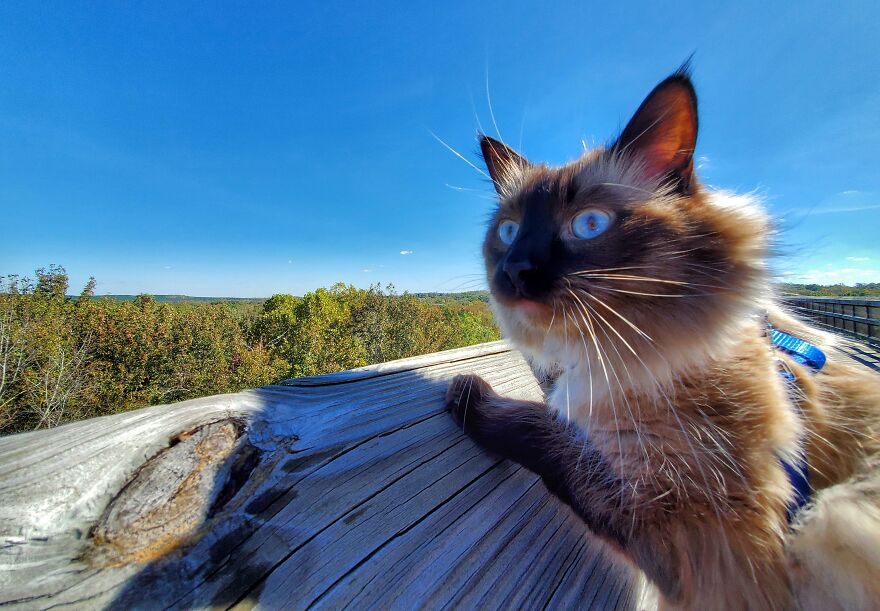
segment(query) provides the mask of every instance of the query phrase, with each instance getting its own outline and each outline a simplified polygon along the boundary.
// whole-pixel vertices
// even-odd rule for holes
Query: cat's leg
[[[522,465],[540,476],[550,491],[573,509],[596,534],[642,569],[659,588],[667,601],[682,601],[681,560],[674,555],[659,553],[670,548],[650,533],[633,528],[633,517],[620,502],[621,486],[619,477],[587,440],[577,425],[557,418],[545,404],[500,397],[484,380],[474,375],[461,375],[454,378],[447,391],[447,406],[459,426],[482,447]]]
[[[667,604],[675,608],[714,609],[751,608],[787,609],[789,595],[781,542],[778,561],[768,557],[766,550],[759,550],[765,559],[760,565],[750,537],[736,537],[736,533],[723,533],[715,520],[694,518],[699,511],[688,503],[661,505],[673,497],[662,490],[650,490],[648,494],[653,503],[634,503],[626,499],[633,489],[587,439],[578,426],[555,416],[545,404],[501,397],[481,378],[472,375],[455,377],[447,392],[447,405],[456,421],[471,438],[488,450],[519,463],[540,476],[552,493],[571,506],[592,531],[644,572],[658,588]],[[726,555],[720,546],[729,536],[742,546]]]
[[[640,534],[633,531],[631,516],[622,510],[618,502],[620,490],[619,479],[574,423],[567,422],[555,416],[545,404],[500,397],[484,380],[474,375],[460,375],[453,380],[447,391],[447,407],[464,432],[486,449],[518,463],[539,475],[549,489],[561,500],[570,505],[595,533],[622,551]],[[672,573],[663,574],[670,563],[647,561],[643,567],[655,581],[664,580],[670,585],[677,580]]]
[[[567,447],[575,442],[575,425],[566,425],[554,418],[545,404],[537,402],[523,401],[502,397],[495,393],[487,382],[475,375],[460,375],[454,378],[447,391],[447,406],[456,421],[465,433],[485,449],[518,463],[541,476],[548,488],[559,498],[571,506],[572,501],[564,472],[565,465],[561,459],[561,446]]]

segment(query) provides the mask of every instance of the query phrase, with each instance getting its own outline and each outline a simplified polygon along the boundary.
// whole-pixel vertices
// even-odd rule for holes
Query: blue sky
[[[492,199],[487,180],[433,139],[432,132],[477,164],[475,133],[480,125],[492,134],[486,83],[500,134],[532,159],[561,163],[578,155],[582,141],[602,143],[624,124],[646,93],[692,52],[701,107],[700,172],[707,184],[760,194],[781,221],[784,256],[775,262],[779,273],[803,282],[880,281],[880,44],[877,37],[880,7],[876,2],[726,3],[554,3],[482,2],[408,3],[128,3],[8,2],[0,3],[0,241],[0,273],[28,273],[54,262],[67,267],[75,291],[93,274],[100,293],[177,293],[218,296],[264,296],[279,292],[300,293],[338,281],[362,285],[392,282],[403,291],[449,291],[483,287],[479,247]]]

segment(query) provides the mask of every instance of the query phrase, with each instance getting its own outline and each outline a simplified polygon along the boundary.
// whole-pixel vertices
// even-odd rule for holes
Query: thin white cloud
[[[361,270],[364,273],[369,273],[373,272],[373,270],[368,268],[365,268]]]
[[[868,257],[862,257],[850,256],[845,258],[848,259],[846,260],[857,262],[863,262],[868,261],[871,259]]]
[[[809,215],[814,215],[835,214],[842,213],[859,212],[880,209],[880,204],[870,204],[866,205],[821,207],[810,210],[796,211]]]
[[[841,283],[849,285],[868,282],[876,282],[880,281],[880,270],[874,269],[842,268],[831,270],[810,269],[804,272],[790,274],[786,274],[786,280],[793,282],[811,283],[822,284],[834,284]]]
[[[802,214],[811,215],[837,214],[842,213],[860,212],[880,209],[880,194],[871,191],[849,190],[843,190],[836,195],[830,197],[819,203],[815,208],[802,210]]]
[[[162,267],[164,268],[162,269],[169,270],[173,269],[173,266],[170,265],[166,265]]]
[[[406,256],[414,253],[414,251],[412,250],[401,250],[400,253],[400,255]]]
[[[292,260],[288,260],[287,262],[288,264],[292,264],[293,262]]]

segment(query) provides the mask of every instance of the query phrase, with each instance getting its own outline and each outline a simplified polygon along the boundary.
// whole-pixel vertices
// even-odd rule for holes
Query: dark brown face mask
[[[518,299],[550,303],[556,293],[567,288],[568,276],[579,271],[637,264],[640,253],[639,243],[647,242],[643,227],[624,225],[629,216],[634,186],[623,184],[591,184],[581,179],[580,172],[591,162],[583,160],[559,169],[533,164],[501,142],[483,135],[480,145],[487,168],[501,199],[501,206],[487,233],[484,250],[490,285],[496,298],[510,303]],[[685,196],[693,190],[692,159],[697,130],[696,97],[686,71],[682,70],[667,78],[650,93],[616,141],[593,157],[592,163],[607,163],[614,158],[635,160],[643,176],[666,192]]]
[[[499,322],[504,332],[538,350],[548,334],[603,333],[609,325],[602,320],[617,321],[618,327],[606,331],[628,351],[648,337],[655,339],[642,349],[654,352],[657,344],[665,340],[667,349],[688,350],[688,344],[701,341],[698,329],[720,326],[736,312],[750,307],[753,295],[766,279],[767,231],[766,218],[749,207],[720,202],[725,196],[704,190],[693,172],[693,155],[698,130],[697,99],[685,68],[667,78],[651,91],[618,137],[607,146],[586,151],[576,160],[559,168],[532,162],[499,141],[483,135],[479,145],[500,200],[489,223],[483,245],[484,263]],[[599,321],[600,327],[590,329],[589,320]]]

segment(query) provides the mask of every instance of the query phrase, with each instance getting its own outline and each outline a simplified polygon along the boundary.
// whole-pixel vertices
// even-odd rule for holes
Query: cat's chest
[[[577,366],[564,368],[553,384],[547,396],[548,406],[566,420],[578,422],[585,431],[599,427],[613,426],[620,429],[629,429],[641,422],[661,405],[668,411],[672,399],[668,390],[654,379],[602,368],[598,366],[590,368]]]
[[[584,435],[612,466],[621,469],[621,474],[635,479],[655,473],[661,464],[689,473],[716,472],[741,478],[745,463],[756,460],[762,464],[778,464],[777,456],[791,454],[798,448],[800,423],[784,400],[765,387],[777,381],[775,377],[747,376],[722,368],[697,376],[668,378],[665,383],[657,379],[630,377],[623,373],[592,369],[569,367],[559,375],[547,397],[547,404],[560,418],[577,423]]]

